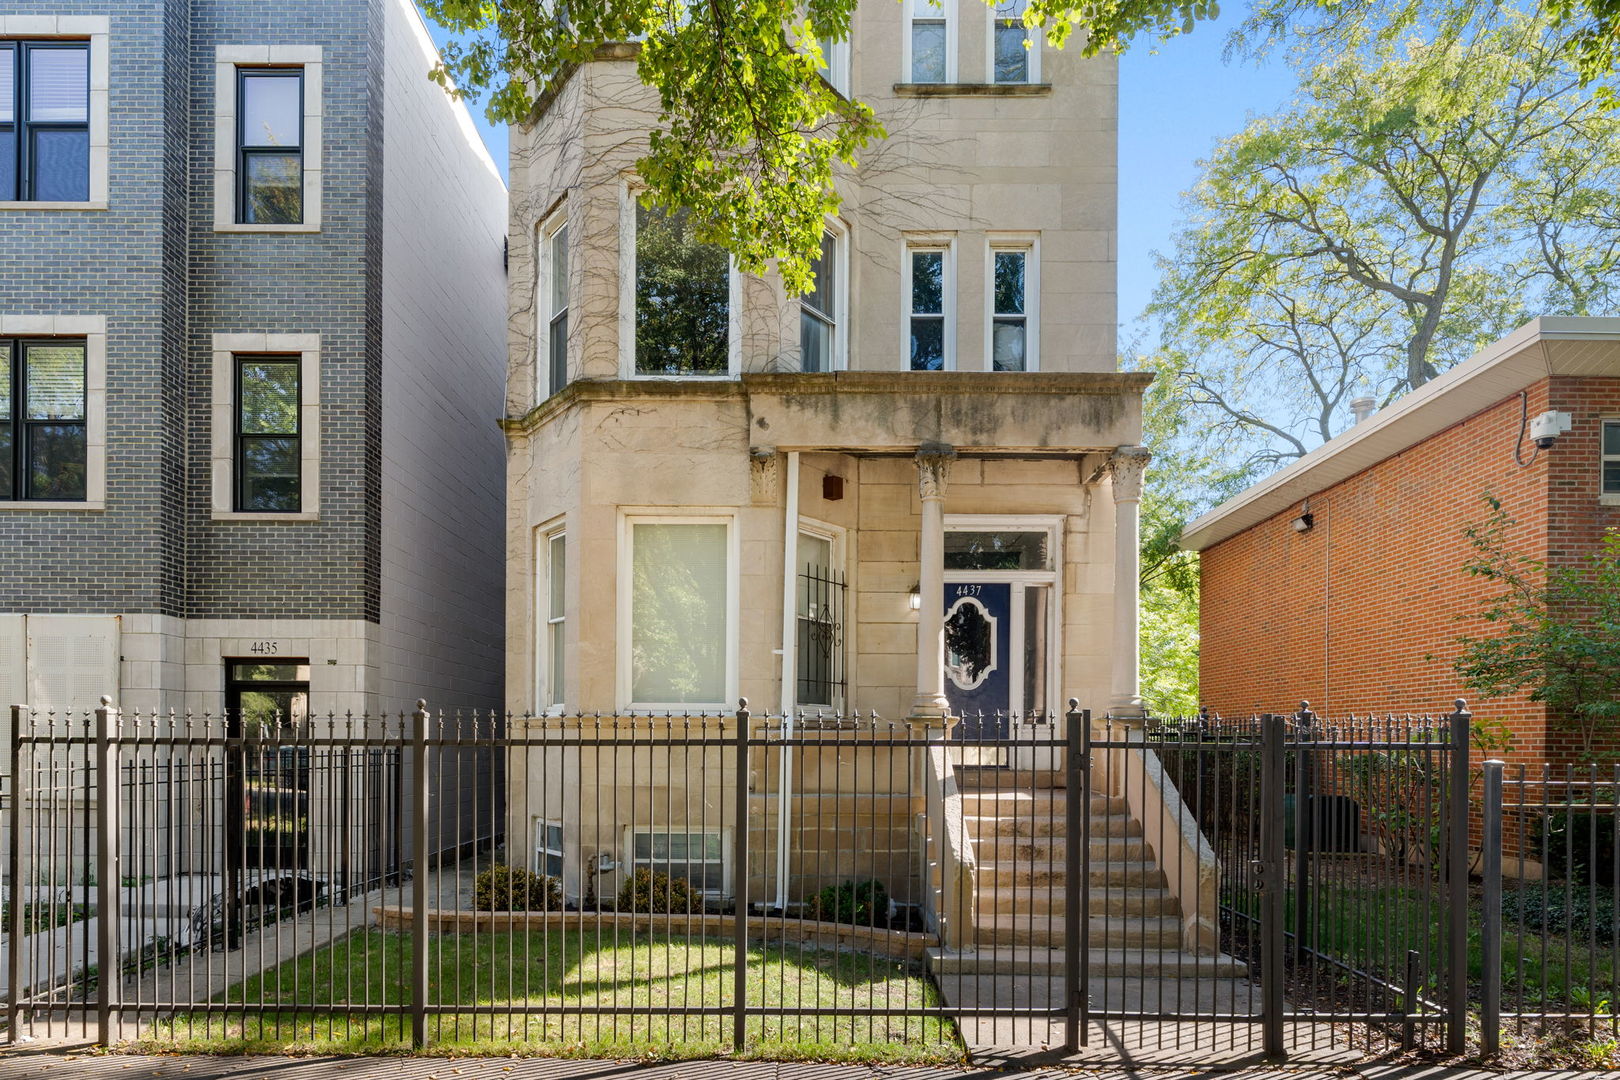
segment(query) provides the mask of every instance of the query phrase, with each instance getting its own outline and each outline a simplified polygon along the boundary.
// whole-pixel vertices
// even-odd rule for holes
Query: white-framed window
[[[543,400],[564,388],[568,382],[569,270],[569,232],[565,210],[560,210],[540,225],[539,245],[540,265],[537,277],[536,340],[538,400]]]
[[[322,183],[323,72],[322,47],[317,45],[216,45],[215,54],[214,232],[320,232],[323,212]]]
[[[955,281],[954,244],[948,239],[936,240],[920,238],[907,242],[902,263],[902,348],[911,371],[955,370],[956,365],[955,338]]]
[[[902,36],[902,83],[949,83],[957,80],[956,47],[956,0],[904,0],[903,7],[904,30]]]
[[[109,144],[109,71],[110,19],[103,15],[0,15],[0,209],[105,210],[108,204]]]
[[[740,372],[740,282],[729,253],[719,246],[698,242],[685,210],[669,213],[641,206],[634,190],[626,185],[621,206],[620,315],[621,373],[625,378],[729,378]]]
[[[988,65],[992,82],[998,84],[1031,84],[1040,82],[1041,48],[1042,31],[1026,27],[1023,20],[1029,0],[996,0],[990,10],[990,32],[987,36],[989,50]]]
[[[628,512],[621,517],[619,584],[619,697],[630,709],[719,712],[732,708],[736,695],[737,609],[739,562],[734,514],[718,512],[679,516]]]
[[[1039,274],[1037,237],[991,236],[987,248],[986,279],[986,316],[988,369],[994,371],[1034,371],[1039,369]]]
[[[562,526],[558,524],[536,528],[534,558],[536,648],[535,663],[535,711],[542,714],[560,712],[566,697],[565,659],[566,623],[567,538]]]
[[[1601,467],[1600,492],[1605,501],[1610,501],[1620,504],[1620,418],[1602,420],[1601,429]]]
[[[279,334],[213,334],[211,385],[211,443],[212,521],[313,521],[319,518],[321,488],[320,335],[301,333]],[[251,439],[261,440],[277,461],[264,475],[273,478],[295,477],[295,503],[265,503],[243,499],[244,461],[244,425]],[[294,381],[265,381],[262,377],[244,384],[244,359],[255,358],[271,365],[268,375],[289,367],[297,373]],[[273,404],[278,426],[273,432],[243,421],[264,415]]]
[[[705,895],[724,896],[730,893],[730,839],[728,831],[718,828],[692,829],[688,826],[663,827],[657,826],[632,826],[625,829],[626,862],[631,872],[645,868],[683,880]]]
[[[558,880],[562,878],[564,870],[564,852],[563,827],[560,822],[537,817],[533,822],[533,838],[534,844],[533,871]]]
[[[823,234],[820,255],[811,265],[816,279],[812,291],[800,297],[800,340],[801,372],[826,372],[840,370],[846,366],[848,293],[847,270],[848,263],[847,234],[840,225],[829,222]]]
[[[851,78],[851,51],[849,39],[837,40],[827,37],[818,39],[825,65],[823,76],[832,87],[847,98],[850,94]]]

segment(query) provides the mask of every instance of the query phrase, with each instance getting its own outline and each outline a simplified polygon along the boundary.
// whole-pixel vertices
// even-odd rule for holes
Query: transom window
[[[1620,419],[1603,420],[1602,429],[1602,463],[1601,490],[1602,494],[1620,496]]]
[[[800,298],[801,360],[803,372],[826,372],[834,370],[838,352],[840,297],[838,236],[829,230],[823,234],[819,256],[810,264],[816,280],[812,290]]]
[[[685,210],[671,213],[636,206],[635,242],[634,353],[636,374],[662,376],[724,376],[730,371],[730,259],[724,248],[697,241]]]
[[[236,510],[241,512],[294,513],[301,511],[301,488],[300,361],[298,356],[237,356],[236,361]]]
[[[58,41],[0,41],[0,201],[85,202],[90,198],[89,157],[89,46],[87,42]]]
[[[725,848],[722,832],[717,829],[698,831],[673,831],[637,828],[630,830],[629,844],[632,870],[646,868],[686,882],[703,893],[722,895],[725,889]]]
[[[238,68],[238,222],[246,224],[297,224],[303,222],[303,68]]]
[[[88,460],[86,409],[86,346],[84,340],[68,339],[21,340],[0,338],[0,500],[82,501],[86,500]]]
[[[1050,551],[1051,532],[1047,531],[974,531],[949,527],[944,536],[944,570],[1052,570],[1052,561]]]
[[[914,371],[939,371],[953,367],[950,327],[953,288],[951,281],[949,251],[943,247],[911,247],[907,252],[905,292],[908,304],[907,327],[909,338],[909,368]]]

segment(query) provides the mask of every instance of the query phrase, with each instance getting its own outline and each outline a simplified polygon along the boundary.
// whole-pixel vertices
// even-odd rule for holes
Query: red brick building
[[[1453,668],[1459,634],[1480,630],[1470,617],[1491,587],[1463,571],[1471,553],[1464,529],[1488,517],[1487,494],[1496,496],[1515,523],[1507,537],[1512,549],[1556,563],[1578,560],[1592,552],[1606,529],[1620,527],[1620,318],[1543,318],[1525,326],[1190,524],[1182,543],[1202,553],[1201,690],[1204,703],[1223,714],[1292,710],[1304,699],[1320,714],[1444,711],[1455,696],[1467,696]],[[1516,739],[1510,761],[1570,761],[1577,740],[1551,726],[1544,707],[1523,697],[1474,702],[1475,715],[1507,721]],[[1568,414],[1570,425],[1551,448],[1538,451],[1526,427],[1549,410]]]

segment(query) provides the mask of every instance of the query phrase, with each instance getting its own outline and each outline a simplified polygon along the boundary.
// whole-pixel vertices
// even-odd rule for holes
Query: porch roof
[[[562,411],[591,402],[647,400],[733,401],[746,410],[750,442],[783,450],[908,452],[927,444],[947,444],[961,451],[1016,453],[1068,453],[1109,450],[1141,441],[1141,394],[1154,375],[1142,372],[1026,373],[845,371],[828,373],[748,373],[732,379],[699,380],[665,379],[576,381],[522,418],[505,421],[507,431],[531,431]]]

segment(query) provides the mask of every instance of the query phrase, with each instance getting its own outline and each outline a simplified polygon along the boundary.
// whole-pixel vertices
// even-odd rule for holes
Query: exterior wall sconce
[[[1291,523],[1294,530],[1299,533],[1306,533],[1314,527],[1314,515],[1310,512],[1308,499],[1302,504],[1301,513]]]
[[[908,600],[909,609],[914,612],[920,611],[921,605],[921,597],[920,584],[915,584],[910,588]]]

